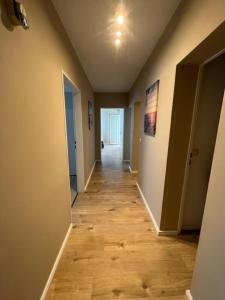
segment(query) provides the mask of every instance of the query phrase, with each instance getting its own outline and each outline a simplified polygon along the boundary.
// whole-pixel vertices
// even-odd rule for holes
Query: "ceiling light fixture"
[[[121,40],[120,39],[116,39],[115,42],[116,46],[119,46],[121,44]]]
[[[121,31],[117,31],[116,34],[117,37],[121,37],[122,34]]]
[[[119,15],[117,19],[117,21],[121,26],[124,22],[124,17],[121,15]]]

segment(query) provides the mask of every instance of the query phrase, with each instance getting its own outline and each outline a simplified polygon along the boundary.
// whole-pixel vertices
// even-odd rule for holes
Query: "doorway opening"
[[[207,193],[211,170],[216,139],[224,93],[225,85],[225,53],[200,66],[197,88],[191,130],[189,146],[189,153],[186,170],[186,177],[183,195],[183,205],[180,223],[181,230],[200,230],[201,228]]]
[[[76,140],[75,119],[75,108],[74,97],[75,95],[74,90],[71,84],[66,79],[64,82],[65,108],[66,120],[67,142],[68,155],[69,169],[70,187],[71,195],[71,203],[73,204],[77,196],[77,173],[76,162],[77,158],[76,153]]]
[[[207,136],[216,125],[211,124],[213,117],[214,111],[217,106],[214,102],[222,101],[222,95],[219,101],[215,99],[219,75],[216,67],[213,75],[204,88],[203,83],[206,79],[206,72],[211,73],[207,70],[212,68],[217,59],[221,59],[225,49],[225,43],[223,38],[225,30],[225,22],[224,22],[216,29],[179,63],[176,68],[175,81],[169,143],[165,181],[164,190],[162,211],[160,225],[160,230],[178,235],[185,228],[189,230],[201,227],[202,223],[197,227],[197,222],[187,223],[183,222],[186,212],[186,197],[189,173],[190,169],[194,169],[194,165],[200,164],[200,158],[204,156],[205,150],[207,143],[204,146],[192,144],[193,138],[193,134],[197,125],[194,125],[198,115],[204,114],[205,98],[211,94],[208,106],[213,105],[211,114],[209,113],[207,118],[203,118],[203,124],[204,130],[202,130],[201,138],[205,138],[208,142],[213,144],[213,150],[215,145],[215,139],[213,143],[213,139]],[[202,164],[204,171],[201,176],[205,175],[204,179],[208,188],[208,183],[211,170],[211,164]],[[202,203],[201,216],[200,220],[204,211],[207,189],[206,187],[205,192],[201,191],[202,195],[205,193],[204,201]],[[193,214],[193,210],[198,205],[196,197],[190,206]],[[208,93],[204,94],[204,89],[209,89]],[[214,133],[216,137],[217,131],[217,127]],[[217,121],[219,123],[219,115]]]
[[[84,168],[83,145],[83,138],[82,117],[81,96],[79,90],[71,80],[63,72],[64,101],[65,117],[65,129],[67,144],[68,171],[69,175],[69,179],[71,195],[71,206],[73,206],[77,196],[78,192],[82,192],[84,189]]]
[[[108,109],[102,108],[101,111],[101,160],[103,164],[107,162],[122,162],[123,158],[124,146],[123,148],[124,140],[124,109],[118,108],[114,108]]]
[[[132,117],[131,138],[131,153],[130,166],[129,168],[131,173],[138,173],[138,167],[139,155],[140,135],[140,130],[141,106],[141,102],[135,102],[133,106],[132,113]]]

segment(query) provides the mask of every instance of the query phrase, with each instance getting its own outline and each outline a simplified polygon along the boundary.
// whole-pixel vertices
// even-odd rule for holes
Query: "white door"
[[[110,114],[110,120],[109,118],[110,127],[109,125],[110,137],[110,144],[115,145],[119,145],[120,143],[120,115],[118,114]]]

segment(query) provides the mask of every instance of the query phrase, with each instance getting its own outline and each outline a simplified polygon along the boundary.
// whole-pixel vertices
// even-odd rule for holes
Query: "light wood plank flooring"
[[[73,229],[60,262],[47,296],[47,300],[102,300],[119,299],[126,300],[130,299],[137,300],[151,299],[156,300],[182,300],[186,299],[184,295],[186,289],[190,288],[191,280],[197,245],[197,237],[193,236],[165,237],[158,237],[153,229],[153,225],[143,204],[135,184],[136,178],[128,173],[128,164],[123,164],[118,160],[107,159],[102,164],[98,162],[86,193],[79,194],[72,212],[73,220]]]

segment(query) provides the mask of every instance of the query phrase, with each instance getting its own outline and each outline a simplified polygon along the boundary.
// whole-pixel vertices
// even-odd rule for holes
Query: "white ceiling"
[[[129,90],[134,82],[157,42],[159,38],[179,4],[180,0],[87,0],[52,0],[84,69],[91,83],[94,90],[98,92],[124,92]],[[121,12],[125,17],[125,23],[120,27],[123,34],[121,38],[122,43],[118,49],[115,45],[115,32],[120,28],[116,22],[116,18]]]

